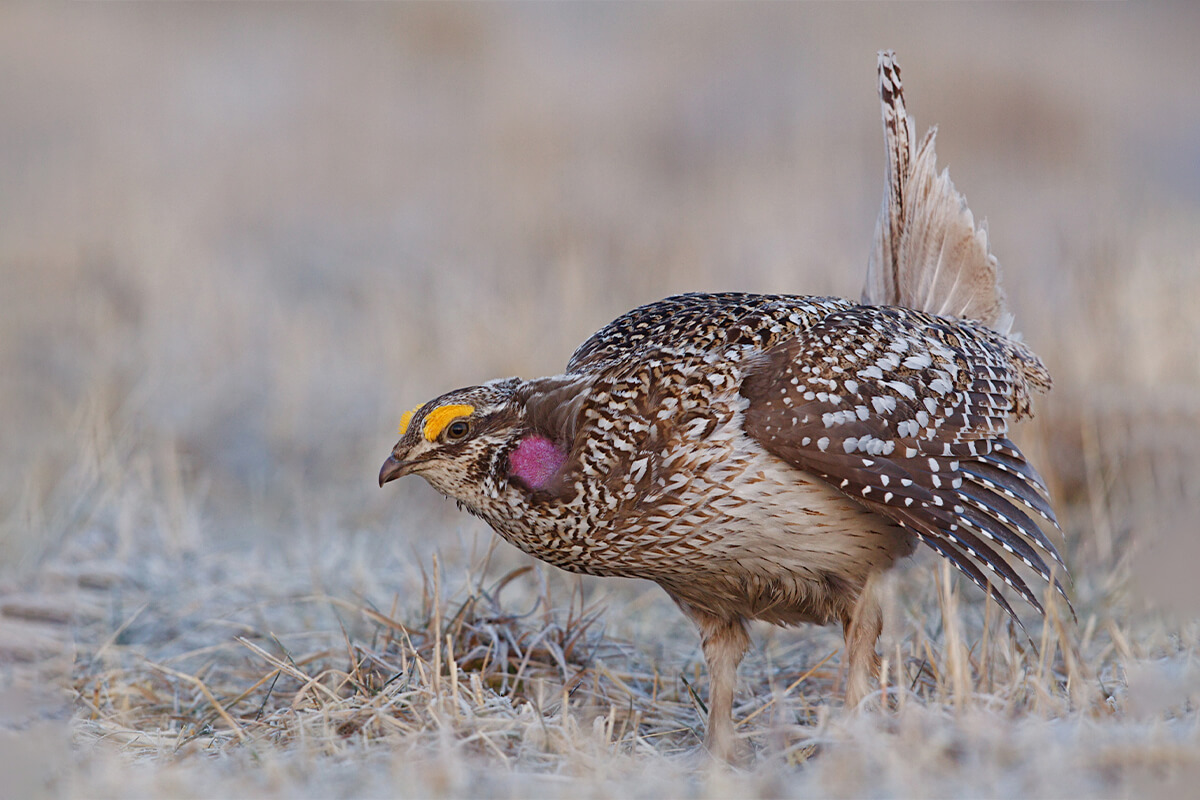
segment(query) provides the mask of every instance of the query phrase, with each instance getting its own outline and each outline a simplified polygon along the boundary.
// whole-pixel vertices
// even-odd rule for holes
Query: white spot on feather
[[[924,369],[932,365],[932,360],[927,353],[922,352],[908,357],[903,361],[904,366],[916,370]]]
[[[871,365],[857,373],[860,378],[871,380],[883,380],[883,373],[876,365]]]

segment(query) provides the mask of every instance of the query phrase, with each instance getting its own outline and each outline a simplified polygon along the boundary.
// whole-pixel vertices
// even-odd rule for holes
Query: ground
[[[527,6],[11,5],[0,8],[0,412],[6,420],[0,478],[0,766],[14,795],[84,796],[1107,796],[1187,793],[1200,777],[1200,599],[1194,514],[1200,503],[1200,109],[1189,92],[1200,67],[1192,42],[1200,14],[1182,6]],[[745,770],[714,769],[698,752],[707,686],[695,633],[653,585],[579,578],[531,562],[416,479],[375,487],[402,411],[448,389],[500,376],[554,374],[586,335],[628,308],[678,291],[731,290],[858,295],[884,180],[873,54],[895,48],[918,129],[939,124],[939,156],[988,228],[1019,328],[1057,381],[1016,439],[1046,476],[1062,519],[1078,624],[1059,612],[1044,626],[1025,615],[1036,649],[929,553],[912,558],[891,580],[884,641],[889,707],[843,710],[838,630],[756,628],[734,711],[755,759]]]

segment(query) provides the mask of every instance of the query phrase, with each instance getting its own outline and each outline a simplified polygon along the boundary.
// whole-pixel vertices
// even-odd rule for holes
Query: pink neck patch
[[[518,446],[509,456],[510,466],[510,475],[518,478],[531,489],[541,489],[546,487],[561,468],[566,459],[566,454],[549,439],[538,435],[532,435],[522,440]]]

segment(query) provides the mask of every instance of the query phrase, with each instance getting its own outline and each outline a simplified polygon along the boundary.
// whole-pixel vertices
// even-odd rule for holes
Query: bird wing
[[[772,454],[826,481],[855,500],[900,524],[948,559],[1012,615],[1016,615],[984,569],[1042,612],[1042,605],[1015,566],[1022,563],[1066,596],[1048,561],[1067,573],[1057,550],[1040,525],[1058,528],[1044,483],[1007,436],[1009,421],[1029,415],[1030,389],[1049,385],[1044,369],[1026,348],[983,326],[900,308],[857,306],[830,314],[806,331],[771,348],[746,364],[741,392],[749,401],[744,423],[745,432]]]

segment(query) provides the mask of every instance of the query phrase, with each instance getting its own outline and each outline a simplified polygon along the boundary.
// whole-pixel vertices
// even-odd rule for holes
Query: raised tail
[[[863,304],[900,306],[930,313],[978,321],[999,332],[1009,334],[1013,323],[1001,288],[998,262],[989,252],[985,227],[977,227],[963,196],[955,188],[946,170],[936,173],[935,128],[931,128],[917,145],[914,122],[905,107],[899,67],[892,51],[880,51],[878,58],[879,90],[887,158],[887,182],[862,296]]]

